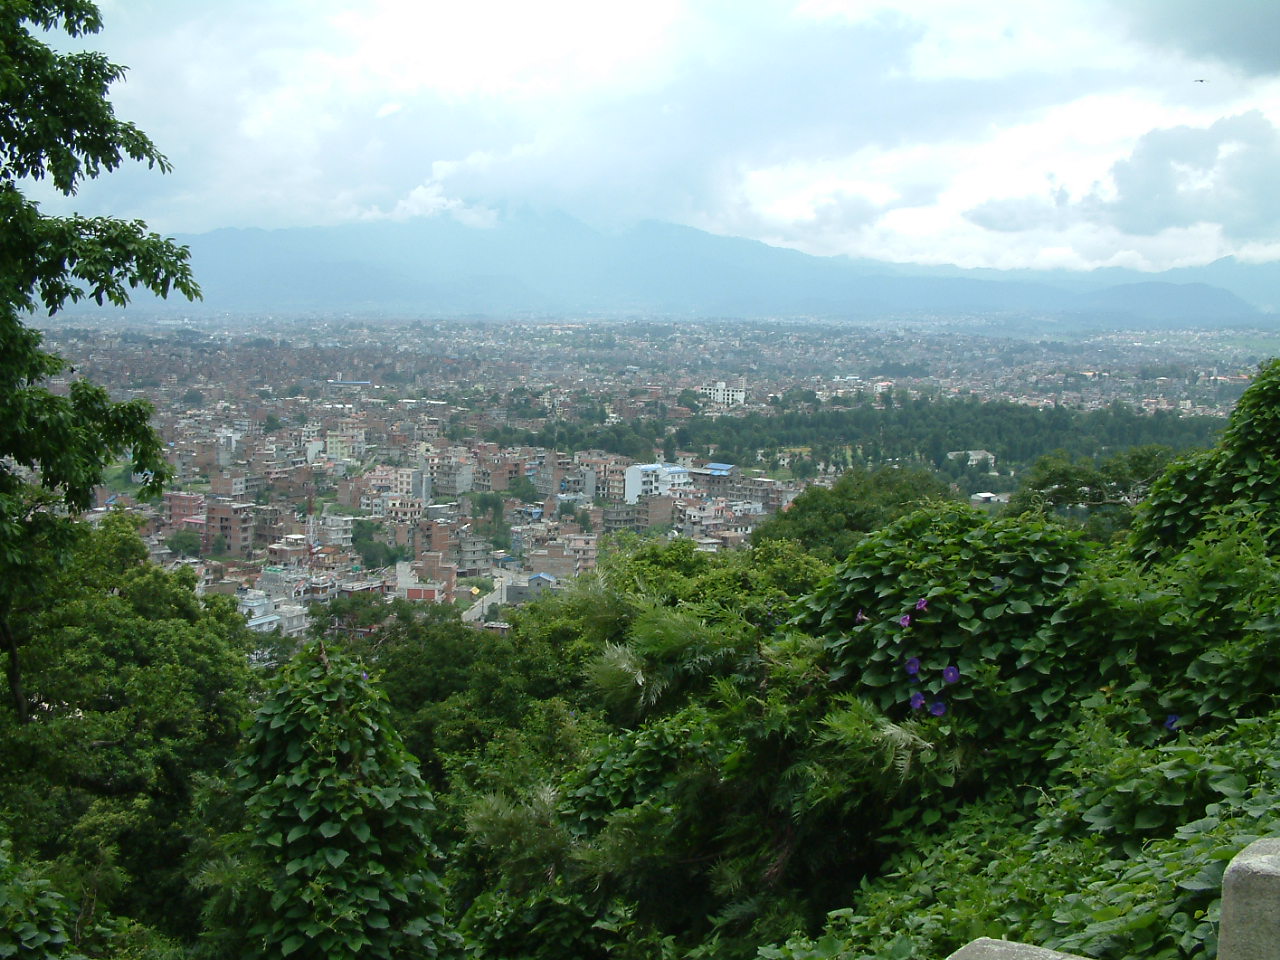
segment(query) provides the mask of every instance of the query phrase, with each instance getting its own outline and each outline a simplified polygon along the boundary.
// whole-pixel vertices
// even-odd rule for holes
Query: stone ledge
[[[1277,960],[1280,956],[1280,838],[1265,838],[1253,842],[1233,858],[1224,875],[1219,941],[1219,957],[1223,960]]]
[[[988,938],[978,938],[951,954],[946,960],[1084,960],[1077,956],[1022,943]]]

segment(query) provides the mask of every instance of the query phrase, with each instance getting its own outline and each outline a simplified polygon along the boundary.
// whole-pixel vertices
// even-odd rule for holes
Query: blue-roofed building
[[[735,465],[721,462],[709,462],[700,466],[692,467],[690,473],[693,486],[704,495],[710,497],[727,497],[732,495],[732,486],[740,476],[740,472]]]

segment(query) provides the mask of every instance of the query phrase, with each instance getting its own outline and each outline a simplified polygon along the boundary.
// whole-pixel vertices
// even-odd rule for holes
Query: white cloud
[[[640,2],[481,0],[465,4],[438,0],[224,0],[217,4],[145,0],[105,0],[106,31],[95,43],[133,70],[114,95],[120,113],[148,130],[176,165],[170,178],[134,170],[110,176],[69,204],[50,196],[50,206],[146,217],[162,231],[197,231],[225,225],[303,225],[373,217],[448,216],[490,224],[503,208],[563,209],[597,224],[665,218],[823,253],[991,266],[1141,264],[1153,267],[1231,254],[1264,259],[1277,253],[1280,224],[1262,190],[1277,156],[1266,131],[1280,127],[1280,77],[1267,74],[1258,37],[1235,37],[1215,23],[1224,14],[1187,0],[1171,0],[1167,22],[1157,0],[921,0],[908,6],[892,0],[648,0]],[[1210,161],[1167,132],[1186,128],[1214,145]],[[1214,125],[1255,113],[1259,121],[1245,133]],[[1253,23],[1240,6],[1227,15],[1241,30]]]
[[[798,5],[797,15],[862,24],[888,20],[910,25],[918,37],[910,52],[908,73],[916,79],[997,79],[1025,73],[1127,69],[1131,52],[1116,34],[1113,18],[1102,3],[1081,0],[1068,5],[1056,0],[1021,0],[1017,3],[976,3],[972,0],[917,0],[909,5],[892,0],[806,0]]]
[[[595,0],[545,0],[536,4],[517,0],[471,0],[467,3],[437,0],[375,0],[358,6],[347,5],[331,14],[332,27],[345,40],[342,54],[348,81],[360,87],[408,95],[428,90],[443,97],[492,97],[539,98],[577,91],[588,85],[630,84],[645,73],[649,61],[659,54],[683,12],[678,0],[651,0],[645,3],[600,3]]]

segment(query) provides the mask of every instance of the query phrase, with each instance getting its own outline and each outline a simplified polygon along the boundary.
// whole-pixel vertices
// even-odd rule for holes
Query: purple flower
[[[929,712],[936,717],[942,717],[946,712],[946,706],[944,702],[940,701],[934,701],[929,708]]]
[[[918,657],[911,657],[905,663],[904,668],[907,674],[913,676],[919,673],[921,662]]]
[[[909,614],[904,614],[899,620],[900,626],[904,627],[908,627],[911,622],[911,618]]]
[[[868,619],[865,614],[864,610],[860,608],[855,618],[855,624],[861,624],[867,622]]]
[[[957,666],[953,665],[949,665],[943,669],[943,680],[948,684],[957,682],[960,678],[960,672]]]
[[[1169,714],[1163,724],[1166,730],[1173,731],[1177,729],[1180,721],[1179,715],[1173,714]]]
[[[921,598],[916,601],[915,608],[918,611],[923,611],[927,610],[927,601],[925,598]]]
[[[362,679],[364,680],[368,680],[369,676],[368,672],[366,671],[362,671]]]
[[[919,710],[923,708],[925,704],[925,697],[922,692],[916,691],[911,694],[909,701],[912,710]]]

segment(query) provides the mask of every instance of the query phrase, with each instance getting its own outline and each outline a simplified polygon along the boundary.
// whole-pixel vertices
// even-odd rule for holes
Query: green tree
[[[1106,539],[1130,525],[1134,507],[1141,500],[1172,458],[1171,448],[1155,445],[1150,445],[1126,450],[1099,461],[1084,458],[1073,461],[1066,453],[1060,452],[1040,458],[1025,476],[1018,491],[1010,500],[1009,512],[1018,513],[1041,507],[1052,508],[1069,519],[1078,520],[1091,535]]]
[[[237,768],[238,787],[249,823],[245,833],[259,889],[244,891],[254,956],[328,959],[433,957],[452,939],[442,918],[443,888],[428,864],[435,851],[427,832],[427,818],[435,808],[414,761],[391,724],[387,700],[358,663],[318,641],[302,649],[283,671],[279,683],[258,709]]]
[[[15,610],[15,628],[40,640],[28,646],[29,719],[23,724],[7,713],[0,717],[0,819],[22,857],[52,862],[61,876],[73,878],[86,923],[107,910],[181,937],[198,915],[182,862],[193,825],[193,779],[217,773],[231,759],[255,684],[248,663],[253,637],[227,597],[197,598],[192,572],[167,573],[151,562],[127,515],[113,515],[98,531],[82,531],[64,566],[46,580],[46,590]]]
[[[165,545],[172,551],[181,556],[198,556],[202,547],[202,536],[194,530],[179,530],[165,540]]]
[[[412,559],[412,550],[406,545],[394,546],[385,541],[386,529],[380,520],[358,518],[353,521],[353,547],[360,556],[366,569],[374,569],[391,565],[401,560]]]
[[[856,469],[845,473],[831,488],[811,487],[797,497],[788,509],[770,518],[753,533],[753,543],[759,545],[769,540],[793,539],[826,560],[844,557],[867,532],[880,528],[925,502],[946,498],[950,494],[945,484],[926,469],[882,467],[874,470]]]
[[[1135,517],[1131,544],[1136,555],[1151,560],[1186,547],[1221,513],[1250,514],[1259,518],[1263,527],[1272,531],[1272,543],[1276,544],[1277,508],[1280,504],[1280,358],[1263,365],[1233,412],[1216,448],[1181,458],[1170,465],[1151,488],[1150,494]]]
[[[147,477],[143,493],[158,493],[169,473],[159,437],[149,424],[151,405],[141,401],[113,403],[105,390],[82,379],[73,382],[66,397],[50,393],[44,382],[65,369],[65,361],[41,348],[41,335],[25,325],[22,318],[40,307],[52,315],[68,303],[87,299],[123,306],[137,287],[165,297],[173,289],[188,297],[199,296],[189,270],[187,250],[148,231],[140,221],[44,215],[19,187],[24,180],[48,180],[62,195],[73,196],[82,181],[118,167],[126,157],[165,170],[168,163],[142,131],[116,117],[105,92],[125,71],[98,53],[57,53],[38,36],[40,31],[61,29],[74,38],[98,31],[102,25],[95,5],[87,0],[30,0],[0,7],[0,639],[6,651],[10,703],[15,716],[24,721],[29,715],[21,667],[21,648],[28,639],[15,632],[12,616],[18,594],[30,592],[47,570],[47,555],[68,549],[67,523],[53,508],[86,509],[106,467],[128,452],[134,472]]]
[[[519,476],[512,481],[507,492],[511,497],[519,499],[526,503],[537,503],[541,498],[529,477]]]

